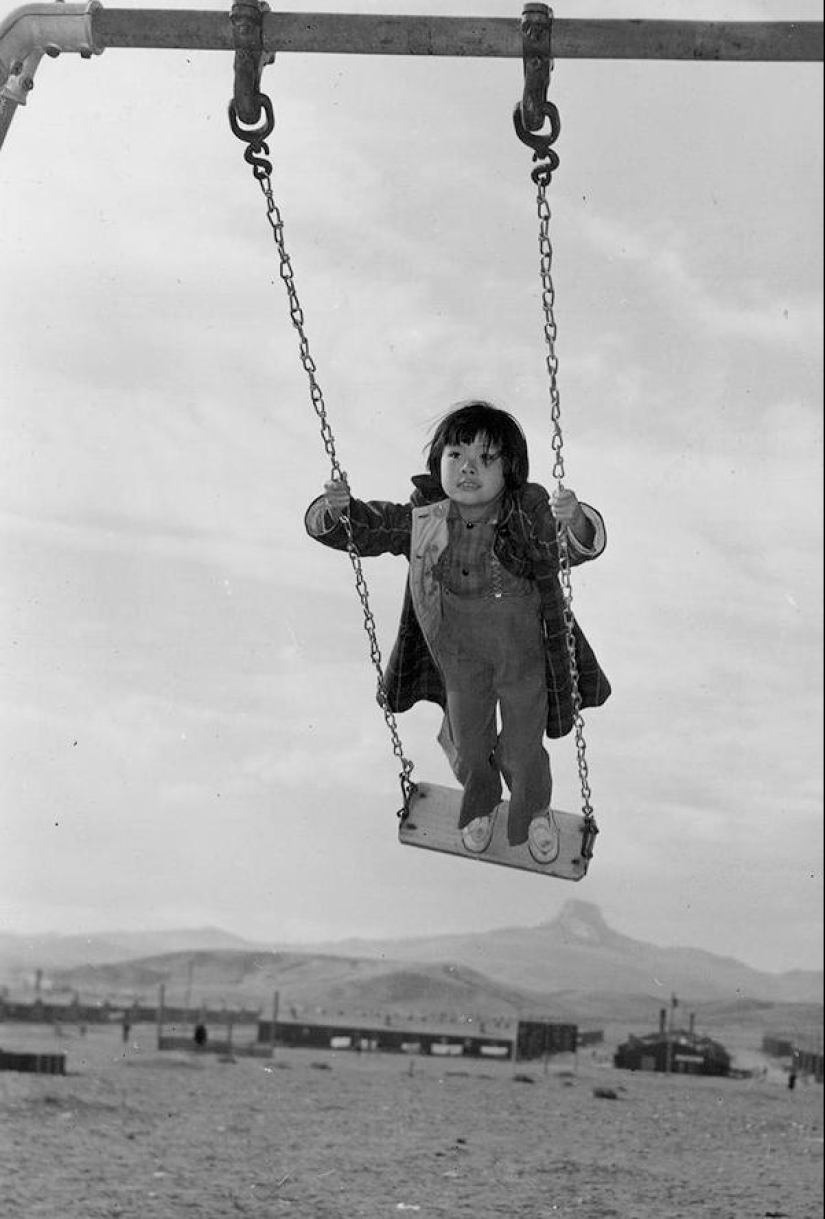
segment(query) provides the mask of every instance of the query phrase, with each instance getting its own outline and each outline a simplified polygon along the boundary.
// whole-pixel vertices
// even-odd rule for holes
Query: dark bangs
[[[526,440],[520,425],[510,414],[485,402],[472,400],[453,409],[436,427],[429,448],[427,463],[429,472],[436,480],[440,480],[440,464],[444,449],[455,444],[470,444],[479,436],[484,438],[491,449],[500,452],[503,461],[505,485],[511,490],[516,490],[527,482],[529,475],[529,460]]]

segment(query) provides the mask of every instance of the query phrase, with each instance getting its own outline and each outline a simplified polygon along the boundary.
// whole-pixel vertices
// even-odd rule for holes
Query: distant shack
[[[539,1059],[551,1055],[562,1053],[575,1053],[579,1044],[579,1030],[576,1024],[551,1023],[543,1021],[519,1020],[517,1028],[516,1043],[516,1056],[520,1061]]]
[[[574,1051],[577,1047],[577,1025],[534,1021],[518,1021],[516,1036],[496,1036],[479,1030],[471,1033],[446,1027],[424,1031],[421,1027],[363,1023],[354,1024],[343,1021],[324,1021],[276,1020],[274,1030],[272,1021],[260,1020],[258,1026],[259,1042],[293,1047],[367,1050],[426,1055],[521,1060]]]
[[[772,1057],[787,1060],[787,1069],[804,1076],[811,1076],[817,1083],[822,1083],[825,1076],[825,1069],[821,1034],[799,1038],[781,1037],[774,1034],[767,1034],[763,1037],[762,1046],[763,1053]]]
[[[661,1012],[658,1032],[640,1036],[630,1036],[626,1042],[619,1046],[614,1056],[614,1066],[620,1069],[713,1076],[728,1076],[731,1072],[731,1056],[720,1043],[706,1036],[697,1035],[694,1030],[692,1016],[689,1029],[666,1028],[665,1011]]]
[[[419,1028],[409,1029],[364,1023],[353,1024],[345,1021],[318,1022],[279,1020],[275,1023],[274,1034],[271,1021],[261,1020],[258,1025],[258,1041],[297,1048],[366,1050],[439,1056],[484,1057],[510,1059],[513,1054],[513,1043],[511,1038],[491,1036],[479,1033],[469,1035],[451,1030],[424,1031]]]

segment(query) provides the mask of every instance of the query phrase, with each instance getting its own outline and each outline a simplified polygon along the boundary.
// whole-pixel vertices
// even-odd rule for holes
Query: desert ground
[[[783,1072],[751,1053],[759,1074],[742,1080],[631,1073],[615,1070],[609,1045],[542,1062],[525,1063],[278,1048],[270,1059],[179,1051],[157,1052],[153,1027],[139,1024],[124,1043],[120,1027],[55,1030],[0,1023],[0,1048],[67,1055],[66,1077],[0,1072],[0,1216],[5,1219],[225,1219],[254,1215],[265,1219],[383,1219],[397,1215],[601,1219],[813,1219],[823,1213],[823,1086],[801,1078],[792,1091]]]

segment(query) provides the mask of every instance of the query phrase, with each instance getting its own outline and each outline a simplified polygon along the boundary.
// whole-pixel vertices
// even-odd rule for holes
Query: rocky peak
[[[565,941],[594,944],[603,943],[612,937],[613,933],[605,921],[599,908],[594,904],[583,900],[571,899],[566,902],[557,916],[549,925]]]

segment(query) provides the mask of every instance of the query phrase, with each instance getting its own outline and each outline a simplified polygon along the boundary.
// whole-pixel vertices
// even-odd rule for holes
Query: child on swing
[[[551,864],[559,854],[559,834],[550,805],[553,780],[543,737],[559,738],[570,731],[575,717],[559,564],[557,521],[565,529],[571,566],[598,557],[606,546],[601,514],[579,501],[571,489],[558,489],[551,497],[541,485],[528,482],[529,464],[526,439],[514,417],[482,400],[457,405],[436,427],[428,448],[426,475],[413,477],[414,491],[408,504],[355,500],[343,480],[331,480],[306,512],[306,528],[314,539],[337,550],[347,549],[346,513],[356,548],[362,557],[388,553],[406,556],[410,564],[399,631],[384,676],[388,707],[400,713],[422,699],[437,702],[445,712],[439,740],[463,789],[459,826],[465,849],[478,855],[486,850],[493,834],[493,815],[502,798],[502,778],[509,790],[508,842],[513,846],[525,843],[538,864]],[[581,707],[602,705],[611,688],[579,627],[573,624]]]

